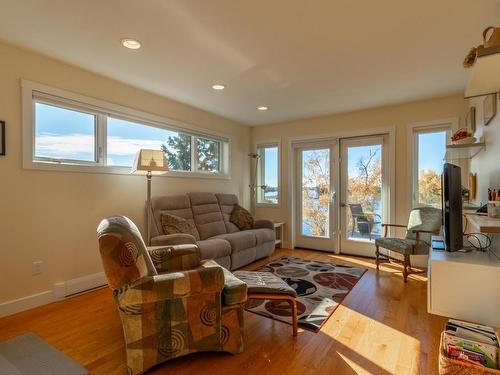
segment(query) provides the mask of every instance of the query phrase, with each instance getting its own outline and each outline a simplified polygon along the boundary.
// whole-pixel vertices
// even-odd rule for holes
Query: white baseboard
[[[19,312],[27,310],[43,305],[50,303],[54,301],[53,292],[50,290],[46,291],[21,298],[0,303],[0,317],[11,315]]]
[[[75,294],[84,292],[108,284],[104,272],[100,272],[94,274],[88,275],[63,282],[54,284],[53,289],[45,291],[39,293],[0,303],[0,317],[2,317],[10,315],[54,302]]]
[[[73,279],[60,283],[54,284],[54,298],[58,300],[79,293],[102,286],[107,285],[107,280],[104,272],[101,272],[89,275],[88,275]]]

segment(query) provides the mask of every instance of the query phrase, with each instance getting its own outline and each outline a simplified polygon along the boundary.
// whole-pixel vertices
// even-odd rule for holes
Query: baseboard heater
[[[54,298],[58,300],[67,298],[84,293],[103,287],[107,286],[107,280],[104,272],[100,272],[94,274],[88,275],[58,283],[54,284],[53,290]]]

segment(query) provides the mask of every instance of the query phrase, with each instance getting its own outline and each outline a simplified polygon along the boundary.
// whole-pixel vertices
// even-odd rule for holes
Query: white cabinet
[[[438,251],[431,249],[429,254],[428,273],[428,312],[434,314],[500,327],[500,261],[495,255],[488,252],[473,251],[469,253]]]

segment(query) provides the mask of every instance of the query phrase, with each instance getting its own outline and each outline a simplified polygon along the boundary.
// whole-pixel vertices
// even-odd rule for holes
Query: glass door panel
[[[384,137],[365,137],[367,138],[347,139],[342,141],[342,164],[341,181],[342,193],[341,216],[341,252],[367,256],[372,256],[374,251],[373,242],[382,235],[382,224],[386,209],[385,204],[386,189],[383,182],[387,182],[384,165],[385,156]]]
[[[334,207],[335,187],[332,174],[333,157],[335,146],[328,144],[322,147],[297,148],[296,153],[296,198],[297,216],[295,232],[295,246],[300,247],[321,250],[331,251],[335,250],[334,215]]]
[[[301,185],[302,203],[301,231],[303,236],[330,238],[330,149],[320,149],[316,150],[302,150],[302,181]]]

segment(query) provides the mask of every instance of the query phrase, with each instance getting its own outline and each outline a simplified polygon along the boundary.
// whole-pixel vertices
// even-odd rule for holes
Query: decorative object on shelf
[[[496,98],[497,100],[496,94],[492,94],[485,97],[483,101],[483,115],[484,125],[487,126],[495,116],[496,115],[497,107]]]
[[[467,129],[470,129],[471,133],[474,134],[476,130],[476,110],[475,106],[471,106],[466,116],[465,120],[465,124]]]
[[[483,32],[483,43],[477,47],[472,47],[469,51],[464,59],[463,64],[464,68],[469,68],[473,66],[478,58],[484,51],[492,48],[496,48],[500,47],[500,27],[488,26]],[[488,32],[492,31],[490,35],[488,37]]]
[[[5,155],[5,123],[4,121],[0,121],[0,155]]]
[[[150,245],[151,212],[152,212],[151,201],[151,180],[153,174],[158,175],[166,173],[169,170],[167,161],[164,153],[162,150],[140,149],[137,153],[131,172],[133,174],[142,174],[147,176],[147,219],[146,224],[147,244]]]
[[[492,94],[500,91],[500,71],[497,66],[500,62],[500,27],[496,27],[490,26],[483,31],[483,44],[476,47],[471,48],[468,53],[463,62],[463,66],[472,70],[470,74],[467,86],[465,92],[465,97],[468,98]]]
[[[452,135],[451,140],[453,144],[470,144],[476,142],[476,139],[471,132],[469,132],[467,128],[461,128]]]
[[[471,194],[470,193],[470,189],[464,186],[462,186],[461,189],[461,193],[463,201],[470,201],[471,197],[470,199]]]

